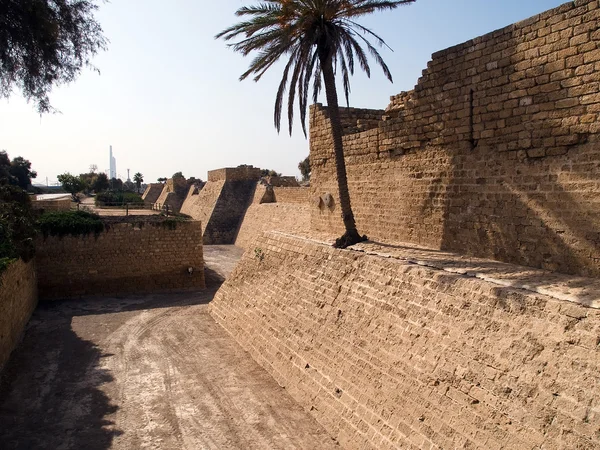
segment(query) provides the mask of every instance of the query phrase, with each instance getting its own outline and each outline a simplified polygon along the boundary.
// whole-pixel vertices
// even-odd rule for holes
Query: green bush
[[[49,236],[61,236],[70,235],[74,236],[85,235],[92,233],[97,235],[104,231],[105,226],[98,215],[84,211],[62,211],[58,212],[52,212],[44,213],[38,220],[38,224],[41,231],[45,237]]]
[[[34,219],[29,196],[24,190],[17,186],[2,184],[0,181],[0,272],[13,261],[19,258],[27,261],[33,257],[34,253],[34,239],[36,232]]]
[[[133,207],[138,206],[144,206],[144,201],[140,195],[136,193],[132,192],[112,191],[106,191],[96,195],[95,202],[96,206],[116,206],[128,204]]]

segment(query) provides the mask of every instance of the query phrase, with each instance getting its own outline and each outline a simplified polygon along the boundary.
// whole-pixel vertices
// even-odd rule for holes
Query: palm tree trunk
[[[366,236],[361,237],[358,233],[351,205],[347,179],[346,167],[343,149],[342,132],[342,126],[340,117],[339,106],[331,57],[322,56],[320,60],[324,83],[330,120],[336,167],[341,213],[345,229],[344,235],[336,241],[335,247],[341,248],[345,248],[350,245],[366,240]]]

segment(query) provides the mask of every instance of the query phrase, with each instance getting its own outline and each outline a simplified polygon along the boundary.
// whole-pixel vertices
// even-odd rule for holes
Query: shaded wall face
[[[20,260],[11,264],[0,276],[0,372],[16,346],[37,304],[37,283],[33,261],[26,263]]]
[[[600,63],[598,21],[600,15],[597,0],[567,4],[520,23],[435,54],[413,92],[393,100],[378,128],[345,135],[344,141],[351,199],[360,232],[376,240],[403,241],[576,274],[600,276],[600,140],[600,84],[597,76]],[[316,105],[311,109],[311,189],[314,197],[330,192],[337,203],[337,184],[326,108]],[[311,221],[314,230],[340,232],[342,228],[338,205],[329,207],[312,208]]]
[[[204,279],[201,226],[199,222],[179,222],[173,227],[166,223],[113,224],[98,236],[74,236],[40,238],[37,243],[36,264],[40,299],[64,298],[106,294],[133,293],[143,293],[166,290],[200,289],[204,287]],[[193,268],[192,275],[188,271],[189,266]]]

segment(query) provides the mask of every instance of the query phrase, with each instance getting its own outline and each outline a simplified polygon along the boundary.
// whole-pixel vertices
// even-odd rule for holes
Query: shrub
[[[123,205],[128,204],[133,207],[138,206],[144,206],[144,201],[140,195],[136,193],[132,192],[112,191],[106,191],[96,195],[95,202],[96,206],[119,206]]]
[[[85,235],[92,233],[96,235],[100,234],[106,227],[98,215],[84,211],[61,211],[59,212],[52,212],[44,213],[38,220],[39,227],[45,237],[49,236],[61,236],[70,235],[74,236]]]

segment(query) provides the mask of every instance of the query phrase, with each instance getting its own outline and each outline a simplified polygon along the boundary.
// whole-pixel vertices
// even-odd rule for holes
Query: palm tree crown
[[[338,67],[341,71],[345,97],[348,104],[350,89],[349,76],[353,75],[356,61],[369,77],[371,72],[367,54],[371,54],[388,79],[392,82],[392,75],[375,46],[370,42],[369,37],[381,46],[387,46],[383,40],[373,32],[355,21],[358,17],[381,10],[390,10],[402,5],[412,3],[416,0],[385,1],[375,0],[266,0],[255,6],[242,7],[236,12],[237,16],[250,18],[221,31],[216,37],[230,40],[241,37],[232,47],[245,56],[255,51],[259,52],[247,71],[240,76],[241,81],[253,74],[255,82],[259,80],[268,69],[284,55],[289,59],[283,71],[283,75],[276,97],[274,120],[277,131],[281,126],[281,116],[284,96],[289,84],[288,103],[289,130],[291,135],[294,111],[293,106],[297,93],[303,130],[306,136],[305,120],[308,103],[308,94],[312,84],[312,98],[315,103],[322,86],[321,74],[330,64],[335,72]]]
[[[240,76],[242,80],[252,75],[257,82],[271,66],[283,56],[288,58],[276,97],[274,117],[275,127],[280,130],[284,95],[288,89],[288,112],[289,132],[292,133],[295,100],[297,96],[300,109],[302,128],[306,136],[306,114],[308,103],[308,93],[312,85],[313,99],[315,103],[323,83],[326,93],[339,192],[341,214],[346,232],[336,242],[335,246],[344,248],[367,238],[359,235],[351,207],[343,148],[342,130],[335,79],[335,73],[339,69],[342,75],[343,87],[347,103],[350,91],[349,77],[354,73],[356,60],[369,77],[370,68],[367,56],[369,52],[391,82],[392,77],[387,65],[369,39],[384,47],[386,43],[373,32],[355,21],[358,17],[381,10],[390,10],[416,0],[383,1],[379,0],[265,0],[256,6],[241,7],[236,14],[247,19],[224,30],[215,37],[227,40],[242,39],[230,45],[245,56],[253,52],[258,52],[247,71]],[[366,53],[361,44],[367,47]]]

